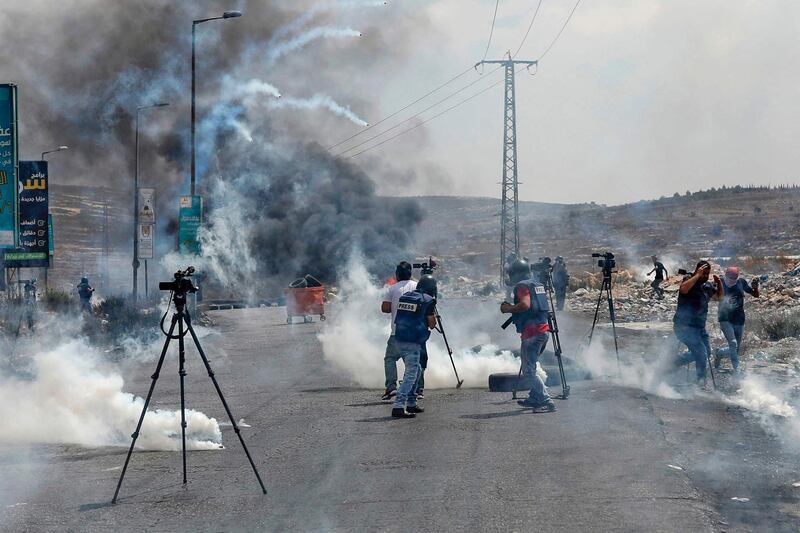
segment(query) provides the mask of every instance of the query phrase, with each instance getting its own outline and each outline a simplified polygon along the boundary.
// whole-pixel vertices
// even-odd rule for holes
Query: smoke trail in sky
[[[316,27],[290,39],[273,45],[267,53],[266,59],[268,63],[273,63],[281,57],[310,43],[316,40],[324,38],[360,37],[362,33],[350,28],[341,28],[326,26],[321,27]]]
[[[317,94],[307,99],[291,97],[284,97],[278,100],[272,100],[267,103],[268,107],[279,109],[288,108],[310,110],[322,108],[326,109],[339,116],[343,117],[360,126],[367,126],[368,123],[358,116],[348,108],[339,104],[327,95]]]

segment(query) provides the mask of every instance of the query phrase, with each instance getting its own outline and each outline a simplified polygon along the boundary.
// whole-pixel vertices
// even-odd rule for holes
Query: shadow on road
[[[474,420],[499,418],[515,416],[525,414],[528,410],[519,410],[515,411],[507,411],[495,413],[484,413],[468,415],[463,415],[458,418],[464,419],[476,419]]]

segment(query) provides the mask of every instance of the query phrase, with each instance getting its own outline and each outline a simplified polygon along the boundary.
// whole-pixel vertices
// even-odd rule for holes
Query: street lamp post
[[[191,179],[190,194],[194,197],[196,189],[196,153],[195,134],[196,112],[195,96],[196,80],[195,74],[196,72],[196,61],[195,44],[196,26],[202,23],[215,20],[241,17],[242,13],[238,11],[225,11],[222,16],[193,20],[192,31],[191,79]]]
[[[170,103],[160,102],[155,104],[142,106],[138,106],[136,110],[135,127],[135,161],[134,184],[133,248],[133,259],[132,263],[133,283],[132,293],[134,302],[138,302],[138,269],[139,265],[138,252],[138,216],[139,212],[138,207],[139,156],[139,133],[140,111],[161,107],[166,107]]]
[[[41,161],[45,161],[45,156],[48,154],[63,151],[69,150],[69,146],[63,145],[54,149],[41,152]],[[44,269],[44,279],[45,291],[49,290],[48,277],[48,270],[53,267],[52,262],[55,259],[50,257],[50,266]],[[48,184],[48,190],[49,188],[49,182]]]
[[[44,161],[47,154],[63,151],[69,150],[69,147],[64,145],[54,149],[42,152],[41,155],[41,160]]]

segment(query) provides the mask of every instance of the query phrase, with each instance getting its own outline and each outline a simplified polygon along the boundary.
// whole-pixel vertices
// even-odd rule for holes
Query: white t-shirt
[[[388,287],[383,300],[391,303],[391,334],[395,335],[395,319],[397,307],[400,297],[404,294],[412,291],[416,289],[417,284],[417,280],[402,280]]]

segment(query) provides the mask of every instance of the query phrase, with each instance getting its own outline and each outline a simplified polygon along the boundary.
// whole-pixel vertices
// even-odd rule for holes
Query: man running
[[[655,273],[655,277],[651,285],[653,291],[653,295],[662,300],[665,291],[660,286],[668,274],[667,270],[662,263],[658,261],[657,256],[653,255],[651,257],[654,267],[646,276]]]
[[[745,321],[744,304],[744,294],[748,293],[757,298],[760,296],[759,289],[759,278],[754,278],[751,284],[739,277],[740,272],[738,267],[733,266],[726,268],[723,284],[724,295],[719,305],[718,312],[719,325],[728,343],[728,347],[716,351],[714,359],[714,367],[719,369],[722,357],[730,357],[732,366],[735,373],[739,372],[739,354],[741,347]]]

